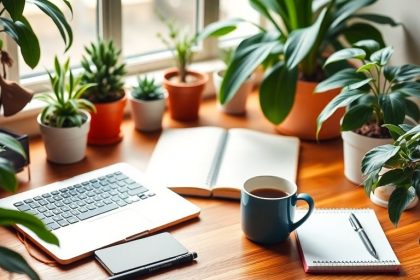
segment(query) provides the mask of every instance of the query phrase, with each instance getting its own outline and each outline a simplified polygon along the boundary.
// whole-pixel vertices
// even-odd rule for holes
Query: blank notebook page
[[[302,260],[305,271],[310,272],[338,272],[342,271],[355,272],[376,271],[380,272],[393,271],[397,271],[400,264],[385,235],[373,210],[371,209],[317,209],[303,225],[296,230],[296,235],[301,248]],[[352,211],[356,215],[377,252],[379,260],[375,259],[367,250],[357,232],[353,230],[349,221],[349,216]],[[297,212],[297,218],[301,217],[307,210]]]

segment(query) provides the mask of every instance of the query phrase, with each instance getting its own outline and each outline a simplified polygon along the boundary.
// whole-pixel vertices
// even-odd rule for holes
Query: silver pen
[[[353,228],[358,234],[368,251],[372,256],[379,260],[379,258],[376,252],[376,251],[367,235],[359,221],[356,216],[352,213],[350,213],[350,215],[349,219],[350,223]]]

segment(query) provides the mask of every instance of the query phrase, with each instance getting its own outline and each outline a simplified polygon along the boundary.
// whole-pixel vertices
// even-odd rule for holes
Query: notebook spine
[[[224,151],[228,137],[228,132],[226,131],[225,130],[221,137],[217,147],[214,160],[209,171],[205,182],[207,186],[212,186],[215,184],[223,157]]]
[[[398,263],[394,260],[368,260],[348,261],[337,261],[317,260],[319,261],[315,260],[312,263],[320,266],[324,265],[325,266],[331,266],[349,265],[353,265],[358,266],[363,265],[367,266],[374,265],[389,265],[396,264]]]

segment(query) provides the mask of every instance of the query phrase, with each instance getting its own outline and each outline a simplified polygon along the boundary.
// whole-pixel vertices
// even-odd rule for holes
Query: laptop
[[[61,264],[68,264],[92,254],[94,250],[113,244],[136,239],[198,216],[201,210],[196,206],[167,188],[154,183],[137,169],[126,163],[118,163],[31,190],[0,199],[0,207],[28,212],[37,216],[43,221],[47,228],[57,236],[60,242],[60,246],[49,244],[41,240],[31,231],[24,226],[16,225],[17,229],[23,233],[48,254]]]

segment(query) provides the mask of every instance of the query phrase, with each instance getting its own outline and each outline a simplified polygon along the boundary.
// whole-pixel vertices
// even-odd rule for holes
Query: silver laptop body
[[[0,199],[0,207],[17,210],[16,205],[20,205],[25,200],[29,201],[35,197],[40,198],[44,194],[49,193],[73,186],[79,186],[82,182],[93,181],[101,177],[105,182],[108,174],[122,174],[128,177],[127,182],[135,182],[148,190],[145,194],[138,194],[137,198],[133,196],[120,196],[127,198],[123,201],[133,198],[133,202],[126,203],[126,205],[92,217],[80,216],[77,222],[52,230],[60,242],[60,246],[51,245],[41,240],[31,231],[25,227],[19,225],[15,227],[61,264],[67,264],[73,262],[89,255],[95,250],[116,243],[123,242],[144,236],[181,222],[197,217],[200,213],[200,209],[180,196],[165,187],[157,185],[149,179],[140,171],[126,163],[118,163],[109,166],[24,192]],[[88,205],[84,208],[71,208],[74,212],[84,210]],[[82,213],[79,215],[87,215]]]

